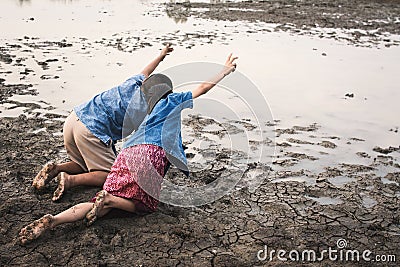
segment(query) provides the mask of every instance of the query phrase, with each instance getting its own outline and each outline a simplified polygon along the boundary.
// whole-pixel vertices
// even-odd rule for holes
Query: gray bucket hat
[[[172,93],[172,82],[166,75],[162,74],[154,74],[150,76],[142,83],[141,89],[144,95],[146,101],[148,105],[147,114],[150,114],[154,107],[158,102],[161,99],[167,95],[167,94]]]

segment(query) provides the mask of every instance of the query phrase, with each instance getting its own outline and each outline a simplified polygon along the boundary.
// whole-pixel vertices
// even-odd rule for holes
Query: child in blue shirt
[[[32,184],[35,189],[41,190],[54,178],[60,174],[57,190],[53,193],[53,201],[59,200],[67,189],[81,185],[102,186],[116,158],[115,143],[128,135],[141,124],[146,114],[147,105],[140,88],[145,85],[149,77],[157,67],[173,49],[168,43],[158,56],[153,60],[137,75],[133,76],[121,84],[98,94],[88,101],[76,107],[66,119],[63,129],[64,145],[69,158],[68,162],[61,163],[49,162],[42,168],[34,179]],[[127,111],[130,115],[130,128],[125,124],[124,120]]]
[[[80,203],[54,216],[48,214],[28,225],[20,231],[19,238],[22,244],[35,240],[47,230],[61,224],[78,221],[85,218],[87,225],[91,224],[114,208],[135,213],[145,213],[154,211],[157,207],[162,180],[170,162],[183,171],[187,171],[187,160],[182,148],[181,127],[181,111],[186,108],[192,108],[194,99],[206,93],[225,77],[236,69],[235,57],[230,54],[223,69],[211,80],[203,83],[191,92],[177,93],[172,93],[172,83],[167,76],[160,74],[151,75],[148,79],[147,86],[142,87],[148,106],[146,116],[136,132],[126,141],[122,150],[115,161],[107,178],[102,191],[98,192],[93,202]]]

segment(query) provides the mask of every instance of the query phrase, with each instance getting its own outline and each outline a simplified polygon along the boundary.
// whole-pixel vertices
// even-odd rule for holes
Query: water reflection
[[[191,6],[189,1],[186,1],[179,5],[175,5],[176,1],[172,0],[170,0],[170,4],[166,7],[166,13],[168,17],[173,19],[176,23],[184,23],[186,22],[188,17],[190,16]]]
[[[31,0],[17,0],[17,3],[19,6],[23,6],[29,4],[29,5],[31,4]],[[76,1],[80,1],[78,0],[49,0],[52,2],[70,3]]]
[[[169,4],[167,5],[166,12],[167,16],[175,21],[175,23],[185,23],[190,15],[191,11],[191,1],[189,0],[169,0]],[[210,2],[211,6],[212,5],[226,2],[226,0],[211,0],[207,1],[205,0],[204,3]]]
[[[31,4],[31,0],[18,0],[18,4],[19,6],[23,6],[25,4]]]
[[[50,0],[53,2],[70,3],[75,2],[80,0]]]
[[[190,0],[169,0],[170,3],[190,3]],[[227,1],[225,0],[211,0],[209,1],[211,5],[212,4],[223,3]],[[204,2],[209,2],[207,1],[201,1]],[[196,2],[198,2],[197,0]]]

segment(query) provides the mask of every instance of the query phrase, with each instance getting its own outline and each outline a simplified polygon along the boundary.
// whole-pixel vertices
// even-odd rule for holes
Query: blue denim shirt
[[[165,151],[170,162],[183,171],[188,175],[187,160],[182,144],[181,129],[181,111],[186,108],[193,108],[192,92],[186,92],[184,93],[171,93],[166,98],[162,99],[156,104],[151,113],[147,115],[137,131],[127,139],[123,146],[125,148],[141,144],[152,144],[162,147]]]
[[[99,94],[87,102],[74,108],[75,113],[85,126],[98,138],[106,145],[110,145],[110,141],[115,142],[127,136],[139,127],[146,115],[147,105],[140,88],[145,77],[142,73],[130,78],[120,85]],[[129,127],[127,127],[126,118],[125,114],[128,110],[129,116]]]

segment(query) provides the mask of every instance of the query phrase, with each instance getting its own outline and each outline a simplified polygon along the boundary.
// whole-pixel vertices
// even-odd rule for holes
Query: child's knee
[[[152,213],[156,210],[156,206],[154,209],[151,209],[144,204],[143,202],[139,201],[133,201],[134,203],[134,212],[138,214],[147,214]]]

